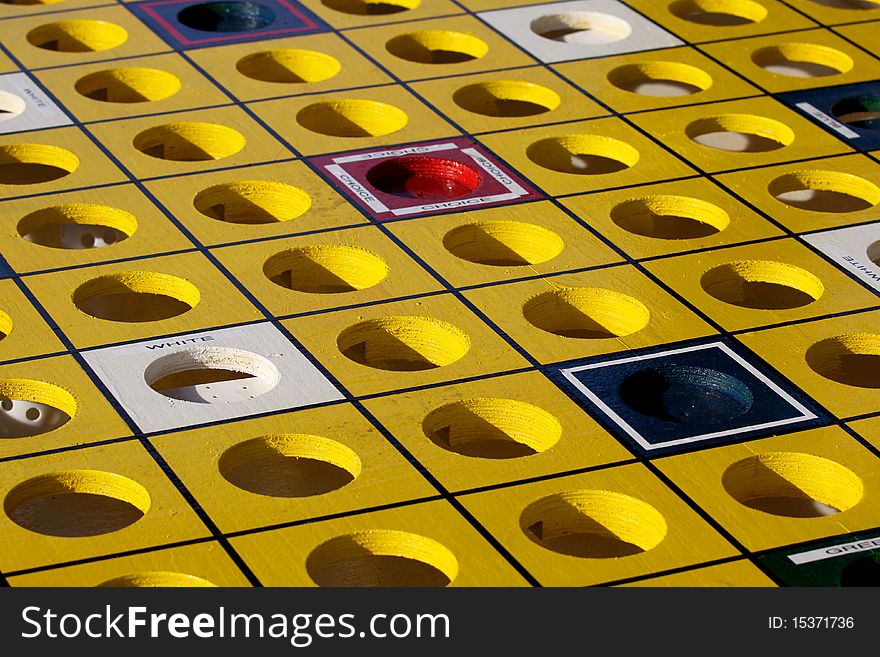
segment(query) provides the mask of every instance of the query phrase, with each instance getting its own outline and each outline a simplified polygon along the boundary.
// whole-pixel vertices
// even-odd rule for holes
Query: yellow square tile
[[[654,463],[693,500],[751,552],[844,534],[875,527],[880,523],[880,469],[877,458],[839,427],[826,427],[752,442],[715,448],[658,460]],[[841,511],[825,516],[813,505],[814,501]]]
[[[688,588],[697,587],[777,587],[775,583],[756,566],[747,560],[742,559],[717,565],[693,569],[669,575],[645,579],[621,585],[627,587],[684,587]]]
[[[849,423],[849,427],[855,430],[858,434],[869,442],[875,447],[880,449],[880,416]]]
[[[438,492],[375,428],[350,405],[334,405],[327,408],[308,410],[227,424],[155,438],[154,444],[198,501],[223,532],[232,532],[338,514],[434,496]]]
[[[824,30],[808,30],[704,45],[700,48],[755,84],[773,93],[820,87],[841,85],[874,80],[880,77],[880,62],[830,31]],[[822,73],[814,77],[804,77],[801,68]],[[794,75],[784,73],[793,67],[798,69]],[[824,67],[816,70],[816,65]]]
[[[632,257],[638,259],[654,257],[698,249],[709,248],[779,236],[784,233],[758,214],[704,178],[687,180],[594,194],[568,197],[562,203]]]
[[[208,536],[208,531],[162,470],[138,441],[121,443],[63,452],[17,461],[15,468],[5,468],[0,476],[0,489],[6,513],[0,516],[0,565],[5,573],[150,547]]]
[[[794,240],[784,239],[758,244],[721,249],[650,262],[644,266],[669,286],[725,329],[732,331],[812,318],[876,305],[877,297],[825,260]]]
[[[861,14],[865,15],[872,14],[872,22],[866,22],[850,25],[845,25],[835,28],[836,32],[865,49],[876,57],[876,31],[880,25],[880,5],[874,11],[862,11]]]
[[[9,2],[0,4],[0,19],[10,18],[37,14],[52,13],[60,11],[62,6],[65,9],[73,9],[106,6],[114,6],[113,2],[108,4],[107,0],[65,0],[63,5],[57,5],[55,2],[47,3],[36,2],[32,4],[22,4]]]
[[[483,135],[479,139],[502,157],[514,168],[549,194],[557,195],[600,190],[685,177],[694,174],[693,169],[618,118],[607,118],[500,133]]]
[[[880,350],[880,339],[877,329],[880,312],[875,311],[854,314],[741,335],[737,338],[775,367],[800,388],[838,417],[842,418],[880,411],[877,389],[880,385],[876,368],[876,360]]]
[[[524,68],[457,77],[453,79],[435,79],[411,84],[412,88],[443,113],[472,134],[504,129],[529,127],[539,124],[573,121],[592,118],[609,113],[580,91],[565,82],[546,68],[538,67]]]
[[[880,20],[880,7],[876,7],[877,3],[870,0],[787,0],[787,2],[797,9],[805,13],[824,25],[834,25],[859,21]]]
[[[456,288],[612,263],[622,261],[620,256],[550,202],[540,201],[515,207],[499,207],[412,220],[388,223],[387,227],[432,268]]]
[[[88,122],[228,104],[232,101],[177,53],[165,54],[78,66],[73,69],[68,67],[45,70],[34,75],[79,121]]]
[[[736,551],[677,496],[641,464],[633,464],[463,496],[458,499],[543,586],[588,586],[686,566],[735,555]]]
[[[441,284],[374,226],[357,228],[217,249],[214,253],[233,275],[265,305],[275,317],[377,302],[442,290]]]
[[[39,355],[64,351],[64,347],[46,322],[14,282],[14,280],[0,280],[0,332],[0,359],[7,361]]]
[[[27,279],[29,287],[77,348],[82,348],[194,331],[206,328],[262,319],[262,315],[235,288],[232,283],[200,253],[188,253],[37,275]]]
[[[312,95],[253,103],[249,106],[254,112],[294,148],[306,156],[441,138],[454,136],[459,133],[431,109],[402,87],[395,85],[337,92],[330,94]]]
[[[1,52],[0,53],[0,73],[18,72],[20,69],[11,59]],[[5,5],[4,3],[3,8],[13,7],[17,7],[20,5]]]
[[[529,364],[453,295],[439,295],[298,318],[283,322],[299,341],[355,396],[359,396],[438,383],[525,367]]]
[[[343,89],[387,84],[393,80],[337,35],[328,33],[199,49],[188,52],[188,56],[206,71],[220,84],[242,102],[275,97],[325,92]]]
[[[644,113],[630,117],[633,122],[704,171],[713,172],[736,170],[781,162],[826,156],[851,152],[851,148],[823,129],[769,97],[715,103],[708,106],[694,106]]]
[[[501,484],[630,459],[632,455],[541,373],[529,372],[366,400],[365,406],[447,490],[454,492]]]
[[[0,135],[0,198],[8,199],[20,196],[57,192],[63,190],[97,186],[127,181],[127,177],[111,161],[80,129],[75,127],[67,127],[29,133]]]
[[[145,187],[202,243],[209,246],[249,240],[282,236],[367,223],[367,219],[301,162],[291,161],[194,175],[186,178],[171,177],[148,182]]]
[[[758,89],[693,48],[678,47],[674,48],[555,64],[553,68],[615,110],[621,113],[719,101],[761,94]]]
[[[3,230],[0,234],[0,248],[9,264],[20,273],[94,264],[103,261],[114,260],[194,248],[192,242],[172,224],[170,220],[133,185],[119,185],[102,188],[97,196],[93,189],[24,199],[3,203]],[[88,243],[94,244],[97,248],[81,248]]]
[[[21,404],[25,409],[37,407],[41,414],[35,419],[15,420],[16,413],[9,416],[4,428],[4,436],[0,443],[0,458],[16,456],[81,445],[123,437],[131,434],[130,430],[86,373],[71,356],[66,355],[0,366],[0,385],[3,389],[2,396],[13,402],[12,412]],[[11,473],[18,467],[7,463],[3,468]]]
[[[463,293],[509,336],[543,364],[633,349],[714,334],[709,326],[635,268],[627,265],[492,286],[468,291]]]
[[[87,129],[116,156],[133,175],[141,179],[251,164],[263,163],[292,157],[292,153],[239,107],[223,107],[215,109],[203,109],[151,117],[135,118],[88,125]]]
[[[435,501],[232,538],[231,543],[265,586],[414,586],[425,587],[526,586],[526,582],[500,554],[446,501]]]
[[[457,3],[447,0],[392,0],[388,1],[366,0],[302,0],[302,3],[335,28],[342,29],[361,26],[371,26],[388,23],[414,21],[432,17],[458,14],[463,12]]]
[[[141,588],[164,587],[245,587],[249,585],[248,581],[222,547],[217,542],[206,542],[178,547],[151,551],[129,556],[112,558],[79,565],[53,569],[9,578],[12,587],[137,587]]]

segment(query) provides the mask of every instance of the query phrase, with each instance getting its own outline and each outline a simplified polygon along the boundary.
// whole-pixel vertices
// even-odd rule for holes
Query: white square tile
[[[23,73],[0,74],[0,135],[23,131],[43,129],[71,125],[72,121],[29,76]]]
[[[865,282],[876,290],[880,290],[880,222],[820,232],[802,236],[805,240],[817,248],[836,264]]]

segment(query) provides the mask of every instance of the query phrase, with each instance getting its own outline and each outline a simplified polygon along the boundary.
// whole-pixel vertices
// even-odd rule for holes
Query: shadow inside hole
[[[748,479],[739,471],[729,468],[722,477],[722,484],[728,494],[740,503],[752,509],[778,516],[797,518],[816,518],[840,513],[838,509],[813,499],[787,479],[781,476],[758,460],[753,460],[748,472]]]
[[[552,108],[537,102],[523,99],[511,98],[504,98],[497,96],[488,89],[480,85],[469,85],[457,90],[453,95],[454,102],[462,108],[475,113],[487,116],[510,118],[516,118],[534,116],[549,112]]]
[[[522,266],[535,264],[527,258],[478,225],[473,225],[469,228],[473,231],[467,243],[458,242],[458,235],[453,235],[451,230],[444,238],[444,247],[454,255],[462,259],[479,264],[494,266]]]
[[[324,587],[444,587],[450,585],[450,579],[443,572],[431,565],[415,559],[399,556],[374,554],[365,548],[359,548],[355,554],[355,548],[348,548],[346,557],[317,567],[307,565],[310,576],[317,585]]]
[[[193,5],[185,8],[178,13],[177,18],[182,24],[194,30],[210,32],[244,32],[253,31],[264,28],[272,24],[276,18],[274,11],[269,7],[253,2],[237,1],[211,2]]]
[[[544,547],[558,553],[581,558],[617,558],[643,553],[644,549],[637,545],[624,541],[595,520],[586,516],[580,516],[577,520],[577,526],[562,530],[549,528],[543,520],[530,525],[527,530],[533,539]]]
[[[55,165],[32,162],[2,162],[0,166],[0,184],[19,185],[39,184],[54,181],[70,174],[69,170]]]
[[[316,133],[331,136],[357,138],[373,137],[378,136],[374,131],[349,117],[335,107],[327,105],[306,107],[297,114],[297,121],[305,128]]]
[[[707,147],[728,152],[768,152],[785,148],[784,144],[772,138],[750,133],[731,131],[718,131],[699,134],[690,137],[694,142]]]
[[[382,192],[403,198],[437,201],[461,197],[474,191],[481,184],[481,177],[477,170],[463,162],[433,157],[406,157],[387,160],[371,168],[366,175],[369,183]]]
[[[172,297],[161,294],[138,292],[131,290],[121,283],[113,283],[119,291],[108,291],[100,295],[78,301],[77,305],[80,310],[88,315],[101,319],[122,322],[144,322],[164,320],[180,315],[193,309],[188,303]]]
[[[846,565],[843,569],[840,576],[840,586],[845,587],[850,587],[871,586],[875,587],[880,586],[880,554],[872,554],[857,558]]]
[[[65,223],[67,224],[47,224],[22,236],[26,240],[33,243],[52,248],[79,250],[83,249],[100,248],[113,245],[126,239],[130,236],[113,227],[88,224]]]
[[[862,353],[853,353],[840,344],[837,348],[823,341],[812,345],[806,352],[805,357],[808,365],[819,374],[831,380],[845,385],[873,389],[880,389],[880,354]]]
[[[432,48],[410,35],[402,35],[387,42],[386,48],[392,55],[408,61],[426,64],[454,64],[467,62],[476,59],[480,56],[466,51],[439,47]]]
[[[432,442],[442,448],[468,457],[494,459],[505,459],[525,457],[538,453],[536,449],[517,440],[508,433],[467,408],[461,408],[453,422],[445,426],[434,428],[426,432]]]
[[[782,284],[765,281],[748,281],[737,278],[732,278],[708,286],[704,285],[704,289],[715,298],[730,304],[752,309],[771,310],[786,310],[802,307],[817,301],[812,295],[799,289]]]
[[[640,211],[633,211],[629,208],[620,209],[616,207],[611,212],[611,217],[615,224],[629,232],[651,238],[677,240],[705,238],[716,234],[721,231],[715,226],[690,217],[666,214],[657,214],[646,208]]]
[[[553,334],[568,338],[591,339],[601,339],[618,337],[615,332],[584,312],[580,307],[556,296],[546,298],[545,302],[531,307],[524,312],[528,321],[538,328]]]
[[[832,190],[798,189],[775,194],[776,199],[792,207],[817,212],[843,213],[860,211],[872,208],[874,204],[865,199],[842,192]]]
[[[219,158],[179,133],[167,132],[158,143],[144,145],[138,149],[146,155],[159,159],[186,162],[211,161]]]
[[[357,15],[390,15],[407,11],[413,7],[402,4],[396,4],[389,2],[369,2],[365,0],[320,0],[324,6],[339,12]]]
[[[0,402],[0,439],[9,439],[35,436],[52,431],[66,424],[71,418],[67,413],[50,405],[27,401],[2,398]]]
[[[236,224],[261,224],[278,223],[285,220],[269,210],[242,195],[235,194],[235,200],[224,203],[218,203],[211,206],[202,206],[197,208],[201,213],[213,219]]]
[[[880,129],[880,94],[871,94],[846,98],[835,103],[831,109],[831,113],[840,121],[856,128],[876,130]]]
[[[360,289],[320,263],[307,258],[300,258],[297,264],[297,272],[288,269],[270,277],[271,281],[279,286],[293,290],[322,294],[331,294],[353,292]]]
[[[343,355],[357,363],[378,369],[390,371],[421,371],[437,368],[441,366],[433,362],[420,352],[392,334],[386,332],[371,338],[356,343],[342,350]]]
[[[21,527],[40,534],[59,537],[82,537],[95,536],[120,530],[138,521],[144,514],[140,509],[126,501],[103,495],[90,493],[72,492],[31,499],[6,512],[10,518]]]
[[[343,487],[353,481],[355,477],[345,469],[331,463],[319,459],[291,456],[267,451],[265,456],[241,464],[235,467],[225,467],[221,459],[221,472],[225,479],[237,487],[256,494],[275,497],[296,498],[325,494]]]

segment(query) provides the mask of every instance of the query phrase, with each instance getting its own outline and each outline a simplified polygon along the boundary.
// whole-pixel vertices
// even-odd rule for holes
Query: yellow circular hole
[[[639,152],[627,143],[607,136],[581,134],[572,134],[542,139],[530,145],[527,150],[527,156],[535,163],[545,168],[563,173],[583,175],[595,175],[613,173],[635,166],[639,159]]]
[[[54,181],[70,174],[78,169],[80,162],[77,156],[68,150],[55,146],[28,143],[27,144],[0,145],[0,184],[19,185],[39,184]]]
[[[240,73],[250,78],[260,81],[283,84],[312,83],[320,82],[334,77],[341,71],[341,65],[338,60],[331,56],[320,52],[300,49],[276,49],[251,54],[239,60],[236,66]]]
[[[70,392],[51,383],[27,379],[0,379],[0,438],[19,438],[40,435],[54,430],[64,425],[77,414],[78,406],[77,401]],[[10,319],[9,324],[4,327],[4,332],[12,330]]]
[[[736,26],[747,25],[762,22],[767,16],[767,9],[762,5],[751,0],[678,0],[670,5],[670,12],[685,20],[702,25],[719,26]]]
[[[632,233],[653,238],[675,240],[704,238],[725,230],[731,221],[728,213],[716,205],[696,198],[673,195],[654,195],[646,197],[632,199],[619,204],[612,209],[610,215],[615,224]]]
[[[610,71],[607,76],[609,81],[617,87],[629,92],[647,96],[662,97],[676,97],[696,94],[710,88],[713,83],[711,76],[703,70],[693,66],[677,62],[652,61],[620,66]]]
[[[297,218],[309,210],[312,202],[310,196],[304,191],[288,184],[272,181],[245,180],[232,183],[224,183],[207,188],[196,195],[193,202],[195,208],[204,215],[212,219],[237,224],[265,224],[287,221]]]
[[[792,452],[769,452],[740,460],[727,468],[722,479],[723,486],[729,495],[745,506],[774,515],[801,518],[824,516],[848,510],[858,504],[863,495],[863,484],[859,477],[847,468],[826,458],[808,454]]]
[[[812,303],[820,298],[824,292],[824,287],[820,279],[808,271],[790,264],[774,261],[747,260],[727,263],[716,267],[703,274],[701,281],[702,288],[710,295],[723,302],[746,308],[780,310],[798,308]]]
[[[319,102],[305,107],[297,113],[296,119],[299,124],[312,131],[324,135],[342,137],[376,137],[391,134],[404,128],[408,122],[407,114],[395,106],[382,102],[358,99],[342,99],[344,100]]]
[[[486,116],[510,118],[533,116],[552,111],[560,105],[561,100],[557,93],[548,88],[530,82],[500,80],[467,85],[457,90],[453,95],[454,102],[467,111]]]
[[[648,325],[651,313],[646,306],[635,298],[613,290],[589,287],[567,287],[545,292],[531,298],[524,305],[522,311],[526,320],[538,329],[567,338],[598,339],[622,337],[638,332]]]
[[[75,84],[76,91],[82,95],[97,101],[126,104],[158,101],[171,97],[181,89],[181,82],[175,75],[158,69],[135,67],[102,70],[82,77]]]
[[[341,443],[324,437],[305,434],[273,434],[239,443],[225,451],[219,461],[219,469],[224,478],[235,486],[256,494],[275,497],[295,498],[320,495],[339,489],[353,481],[361,472],[361,460],[355,452]]]
[[[424,30],[397,36],[391,39],[386,44],[386,50],[394,56],[412,62],[424,64],[452,64],[466,62],[481,58],[488,53],[489,47],[484,41],[472,35],[463,33],[445,30]]]
[[[455,555],[442,544],[430,538],[408,532],[389,530],[369,530],[335,537],[321,544],[311,552],[306,561],[306,569],[313,581],[319,586],[332,587],[446,587],[456,578],[459,568]]]
[[[17,225],[18,234],[27,241],[51,248],[68,249],[78,249],[99,248],[112,245],[131,237],[137,229],[137,219],[130,213],[121,209],[103,205],[79,203],[54,206],[35,211],[22,218]]]
[[[823,45],[807,43],[788,43],[783,45],[764,47],[757,50],[752,54],[752,61],[760,67],[772,73],[793,77],[825,77],[848,72],[854,67],[854,63],[850,56],[836,49]]]
[[[711,148],[731,152],[766,152],[780,149],[794,142],[795,134],[787,125],[778,121],[760,116],[740,114],[727,114],[695,120],[686,127],[686,134],[692,141]]]
[[[109,22],[97,20],[64,20],[40,26],[29,31],[26,36],[29,43],[37,47],[48,50],[62,52],[74,52],[78,53],[102,51],[115,48],[123,44],[128,39],[128,33],[123,27]]]
[[[97,277],[82,284],[74,291],[73,301],[77,308],[88,315],[100,319],[121,322],[146,322],[168,319],[182,314],[194,308],[200,301],[200,291],[191,283],[179,277],[161,273],[144,271],[128,271]]]
[[[97,470],[76,469],[60,471],[31,478],[16,486],[6,495],[3,508],[10,519],[23,528],[44,535],[63,537],[84,537],[105,534],[120,530],[135,523],[147,513],[151,504],[149,493],[139,483],[121,475]]]
[[[135,148],[146,155],[159,159],[183,162],[194,162],[219,160],[236,154],[245,147],[246,139],[237,131],[224,125],[202,122],[184,122],[157,126],[143,131],[134,137],[133,144]]]
[[[422,0],[321,0],[323,5],[338,12],[356,15],[387,15],[399,13],[415,9],[420,6]]]
[[[466,456],[478,458],[501,459],[524,457],[548,450],[554,446],[561,437],[562,431],[560,423],[553,415],[534,405],[519,401],[501,398],[473,398],[450,403],[433,410],[425,417],[422,425],[425,435],[440,448]]]
[[[663,515],[646,502],[624,494],[603,490],[577,490],[558,493],[537,500],[524,509],[520,518],[521,529],[531,540],[551,551],[571,556],[585,558],[617,558],[649,551],[661,543],[667,534],[667,525]]]
[[[147,571],[114,578],[101,583],[97,587],[108,588],[164,588],[215,587],[216,585],[202,578],[178,572],[160,571]]]
[[[328,245],[324,244],[287,249],[270,257],[264,264],[263,271],[266,277],[276,284],[286,288],[302,292],[323,294],[352,292],[372,287],[384,280],[388,273],[388,266],[380,256],[363,248],[341,245]]]
[[[880,187],[861,177],[849,173],[821,170],[804,170],[785,174],[771,181],[768,187],[768,192],[778,200],[792,207],[817,212],[843,213],[865,210],[880,204]]]
[[[817,342],[808,349],[805,355],[808,365],[821,376],[846,385],[864,388],[880,388],[880,335],[868,333],[854,333],[836,336]]]
[[[494,266],[523,266],[540,264],[553,259],[563,250],[564,244],[561,238],[554,232],[537,225],[516,221],[486,221],[471,223],[459,226],[446,233],[443,240],[444,247],[458,258],[479,264]]]
[[[418,371],[447,366],[461,359],[470,349],[470,337],[453,324],[432,318],[413,316],[392,316],[364,321],[349,327],[342,331],[337,339],[338,349],[350,360],[373,368],[392,371]]]

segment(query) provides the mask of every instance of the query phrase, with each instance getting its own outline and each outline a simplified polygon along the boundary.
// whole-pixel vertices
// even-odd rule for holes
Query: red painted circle
[[[472,192],[481,184],[481,177],[477,169],[463,162],[433,157],[413,156],[390,159],[382,162],[368,170],[367,179],[370,184],[380,191],[400,197],[430,200],[440,200],[460,197]]]

